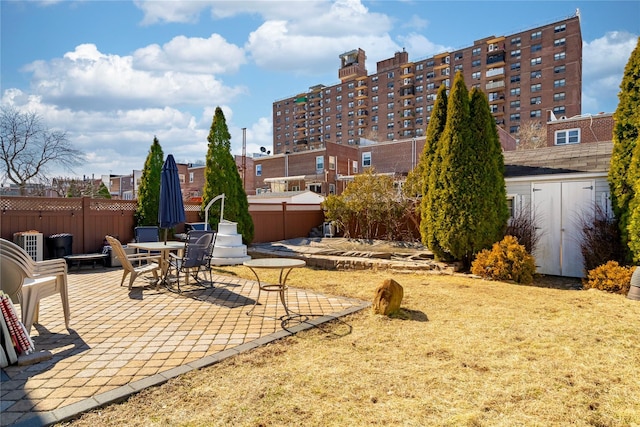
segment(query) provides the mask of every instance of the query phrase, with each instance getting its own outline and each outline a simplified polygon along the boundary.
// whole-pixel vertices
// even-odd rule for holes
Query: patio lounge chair
[[[9,295],[13,302],[20,303],[21,309],[21,320],[27,331],[29,332],[33,323],[38,323],[39,309],[39,303],[42,298],[58,294],[61,298],[64,314],[65,326],[69,328],[70,313],[67,286],[67,262],[61,258],[35,262],[23,248],[5,239],[0,239],[0,273],[1,279],[0,286],[3,291]]]
[[[174,272],[178,290],[180,293],[180,273],[188,274],[195,280],[197,284],[204,285],[197,274],[202,270],[207,268],[206,264],[209,260],[209,251],[213,249],[211,247],[214,235],[213,231],[192,230],[187,233],[185,244],[185,248],[182,256],[171,253],[169,258],[168,267],[165,273],[164,282],[169,284],[168,277]]]
[[[147,253],[126,254],[125,250],[119,240],[111,236],[105,236],[115,255],[120,261],[124,270],[121,282],[121,286],[123,285],[127,275],[130,275],[128,289],[131,289],[134,282],[138,276],[144,273],[151,272],[153,275],[156,282],[160,279],[157,271],[161,269],[161,257],[158,255],[154,255]],[[133,264],[139,263],[145,260],[145,263],[134,266]]]

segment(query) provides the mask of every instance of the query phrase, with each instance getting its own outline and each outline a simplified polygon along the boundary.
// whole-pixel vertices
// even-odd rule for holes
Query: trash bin
[[[49,257],[49,259],[58,258],[62,258],[68,255],[72,255],[72,251],[73,235],[66,233],[61,233],[48,236],[46,240]]]

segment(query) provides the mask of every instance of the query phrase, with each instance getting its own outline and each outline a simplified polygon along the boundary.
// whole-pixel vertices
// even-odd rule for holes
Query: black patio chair
[[[198,273],[204,269],[208,268],[205,264],[209,262],[208,254],[213,240],[214,234],[212,231],[192,230],[187,233],[184,250],[181,256],[171,253],[168,259],[168,267],[165,273],[164,281],[168,286],[173,279],[176,283],[178,292],[181,293],[180,284],[180,276],[183,272],[188,280],[190,276],[199,285],[204,286],[207,284],[201,280]]]

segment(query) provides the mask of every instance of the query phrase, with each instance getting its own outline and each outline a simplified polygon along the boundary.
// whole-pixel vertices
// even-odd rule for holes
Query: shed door
[[[584,222],[592,223],[594,200],[594,181],[576,181],[557,183],[533,183],[532,188],[533,214],[539,229],[540,240],[535,252],[537,271],[542,274],[576,277],[584,277],[583,262],[580,248],[581,240],[581,229]]]

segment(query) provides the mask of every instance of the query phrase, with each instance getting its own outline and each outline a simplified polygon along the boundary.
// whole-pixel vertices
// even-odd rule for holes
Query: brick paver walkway
[[[256,282],[229,276],[214,276],[214,288],[187,286],[181,295],[151,286],[144,287],[146,281],[139,279],[132,290],[119,286],[122,269],[99,269],[69,273],[69,295],[71,310],[70,330],[65,329],[60,299],[55,296],[41,300],[40,321],[31,331],[37,351],[50,350],[54,358],[31,365],[21,366],[14,365],[2,370],[2,381],[0,385],[0,425],[45,425],[60,421],[139,391],[191,370],[212,364],[223,359],[332,319],[365,308],[368,303],[351,299],[321,295],[294,288],[287,290],[290,311],[306,315],[284,324],[278,319],[285,314],[275,292],[261,293],[259,304],[250,317],[246,315],[258,293]]]

